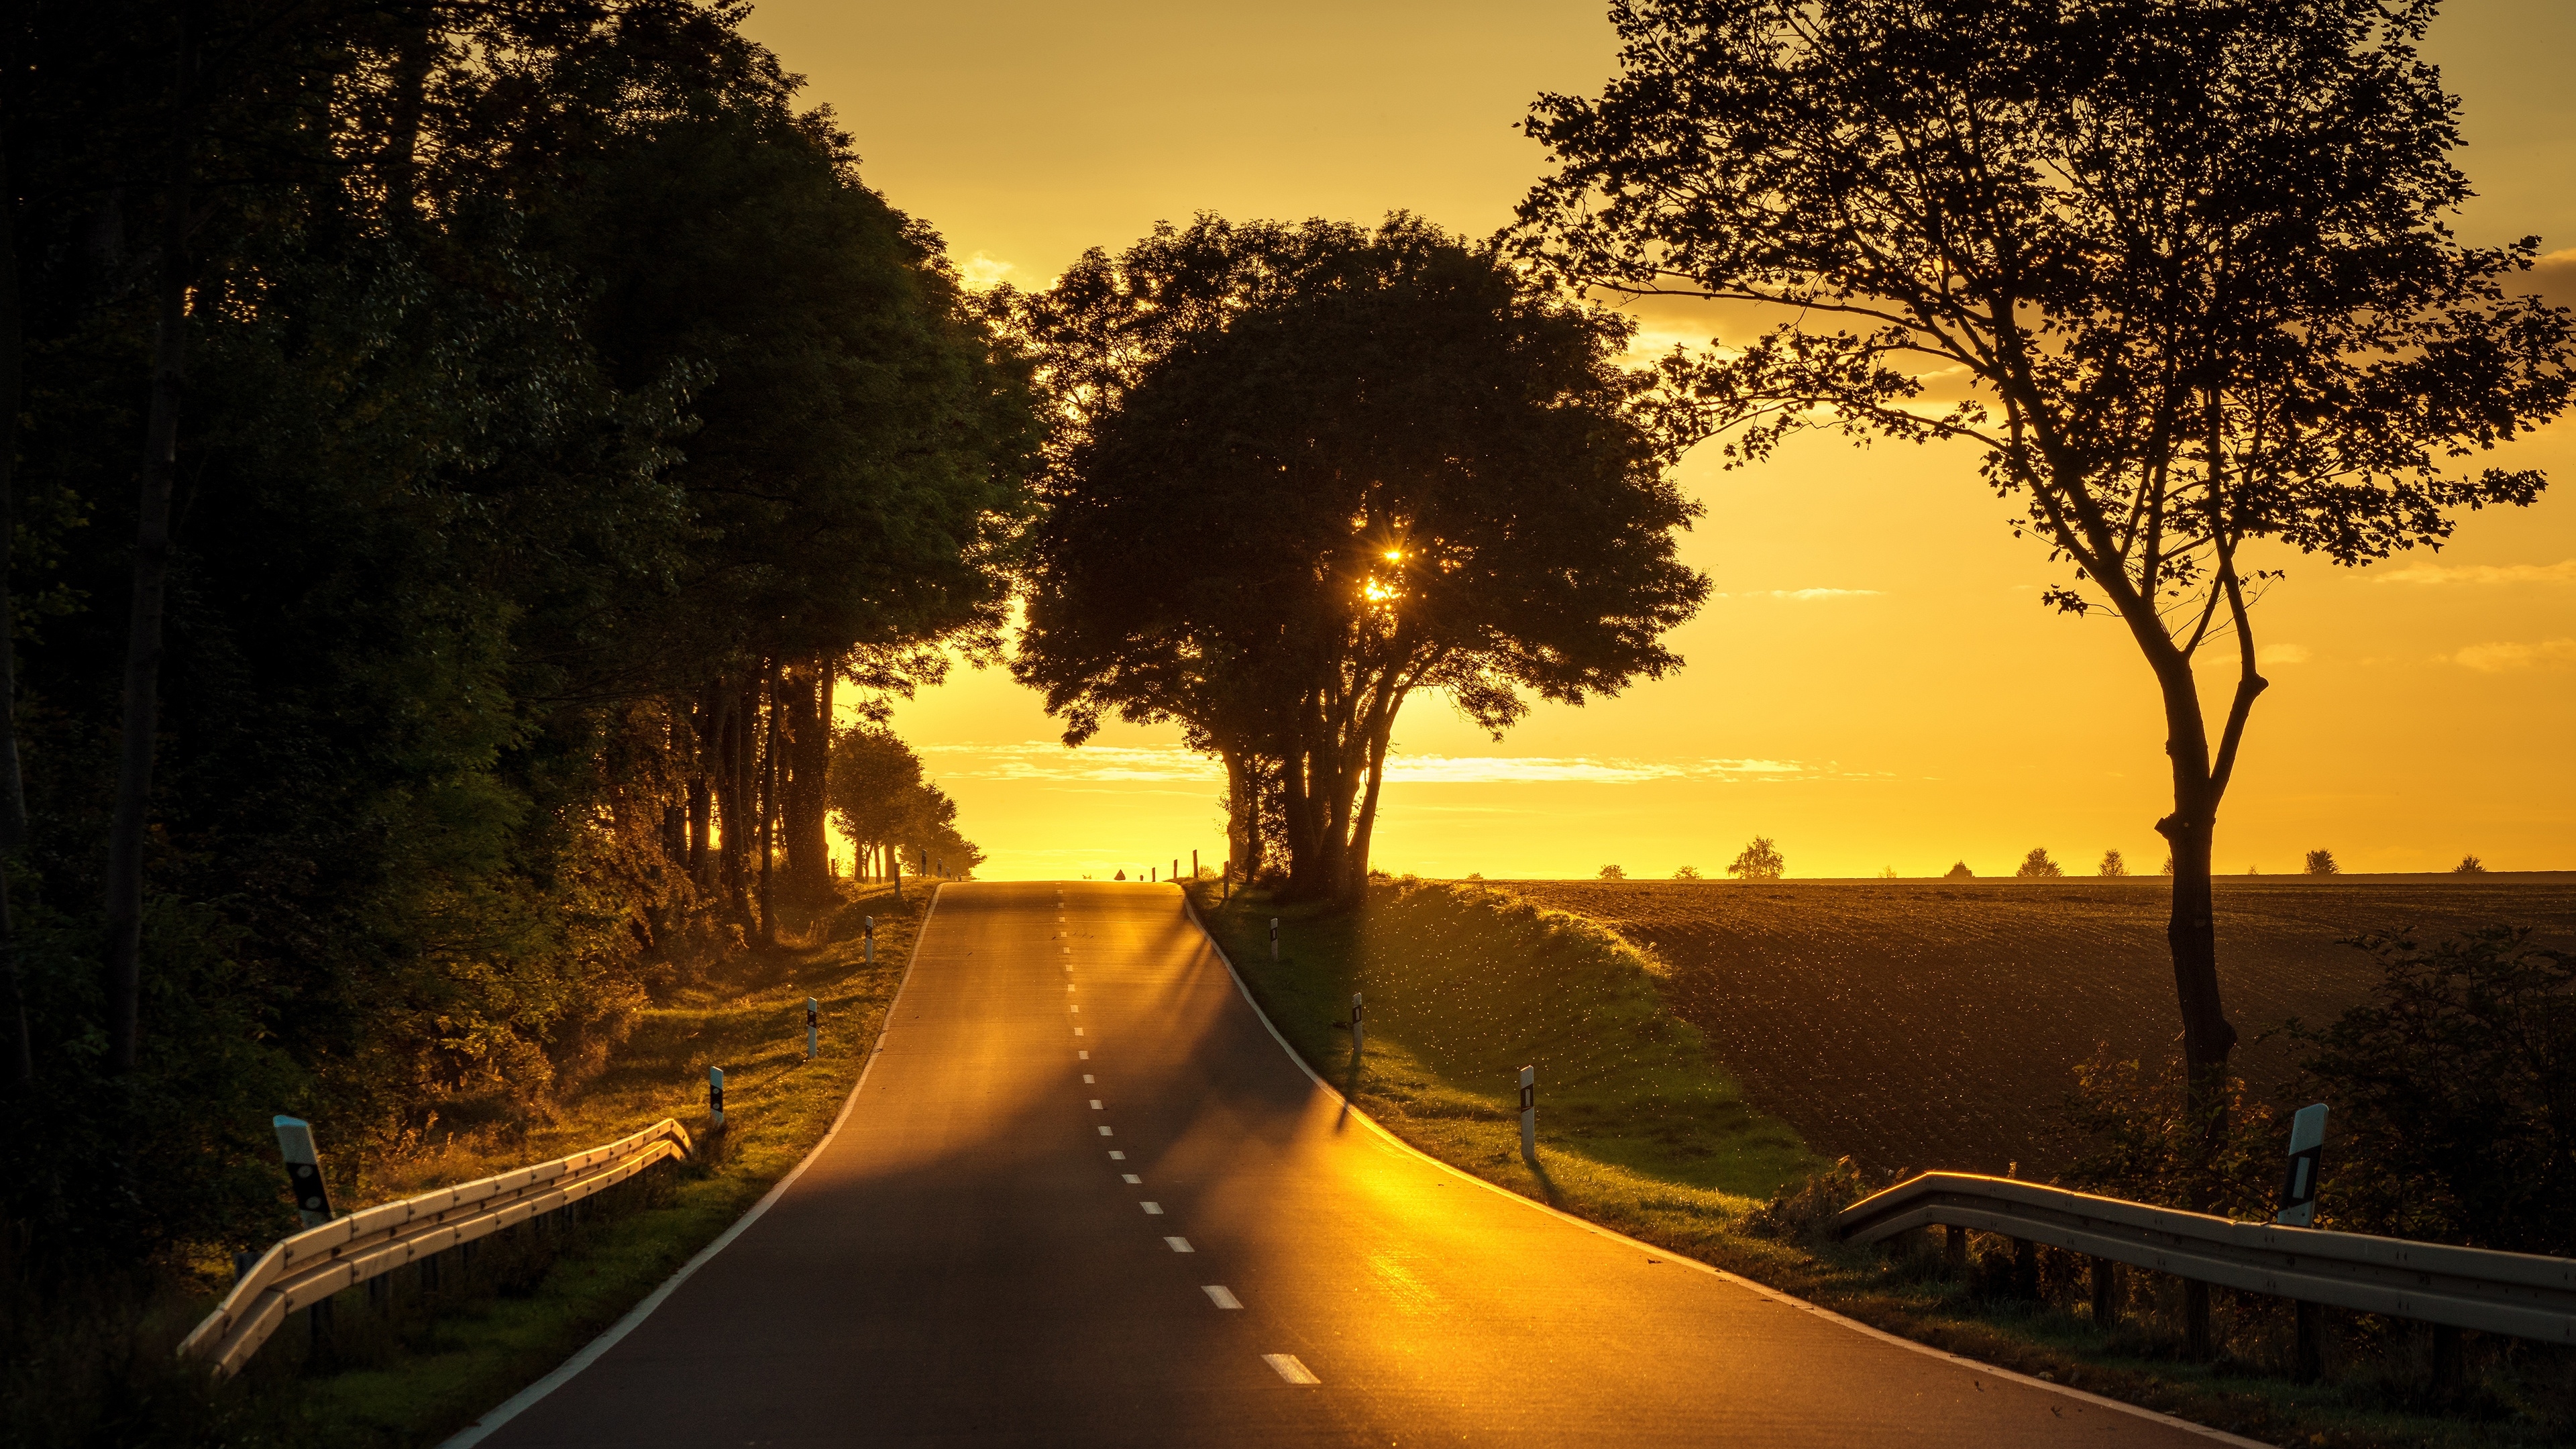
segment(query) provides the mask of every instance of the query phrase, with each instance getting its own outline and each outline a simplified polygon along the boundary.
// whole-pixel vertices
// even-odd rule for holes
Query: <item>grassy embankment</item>
[[[372,1172],[370,1202],[390,1199],[575,1151],[672,1115],[701,1138],[699,1161],[654,1169],[633,1196],[515,1274],[507,1245],[486,1250],[498,1291],[486,1291],[431,1315],[402,1302],[386,1324],[372,1324],[360,1289],[335,1304],[337,1370],[298,1364],[302,1335],[293,1324],[252,1369],[298,1382],[272,1385],[301,1400],[301,1417],[317,1441],[337,1445],[431,1445],[551,1370],[640,1300],[741,1215],[812,1148],[847,1099],[903,974],[928,893],[915,887],[901,908],[879,889],[843,908],[826,944],[732,955],[644,1012],[604,1069],[537,1129],[507,1136],[461,1134]],[[705,1082],[710,1065],[727,1073],[727,1130],[706,1137]],[[804,1058],[804,1000],[819,998],[823,1027],[819,1059]],[[875,965],[862,964],[858,925],[862,913],[878,919]]]
[[[1990,1294],[2004,1243],[1978,1234],[1972,1247],[1984,1271],[1946,1280],[1925,1243],[1910,1254],[1833,1246],[1815,1228],[1832,1203],[1807,1184],[1820,1163],[1786,1124],[1751,1107],[1695,1029],[1669,1009],[1674,976],[1659,958],[1595,922],[1535,906],[1500,888],[1409,882],[1373,887],[1363,910],[1341,914],[1196,889],[1202,914],[1273,1021],[1309,1063],[1409,1144],[1495,1183],[1651,1243],[1779,1287],[1881,1328],[1989,1362],[2273,1442],[2344,1446],[2550,1443],[2550,1405],[2484,1402],[2484,1422],[2411,1411],[2423,1374],[2404,1351],[2381,1355],[2381,1368],[2299,1386],[2277,1372],[2290,1353],[2286,1306],[2255,1299],[2229,1304],[2230,1354],[2213,1364],[2189,1364],[2179,1351],[2179,1285],[2135,1272],[2123,1324],[2098,1332],[2080,1310],[2017,1302]],[[1526,1063],[1540,1072],[1540,1169],[1533,1173],[1518,1157],[1516,1071]],[[1354,1077],[1344,1020],[1352,990],[1368,998],[1368,1060]],[[2056,1304],[2079,1298],[2071,1255],[2044,1256]],[[1269,961],[1268,920],[1281,918],[1282,960]]]

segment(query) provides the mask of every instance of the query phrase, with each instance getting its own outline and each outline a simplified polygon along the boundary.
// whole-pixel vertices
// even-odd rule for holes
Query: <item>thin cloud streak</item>
[[[2543,641],[2536,643],[2498,642],[2469,646],[2450,657],[2450,662],[2482,672],[2495,673],[2522,669],[2559,666],[2576,662],[2576,638]]]
[[[2435,586],[2454,584],[2491,585],[2526,583],[2576,583],[2576,558],[2554,564],[2466,565],[2419,564],[2384,574],[2373,573],[2372,582],[2383,585],[2400,584]]]

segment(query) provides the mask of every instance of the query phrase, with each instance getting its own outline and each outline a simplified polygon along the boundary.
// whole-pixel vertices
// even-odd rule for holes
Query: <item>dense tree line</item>
[[[1348,900],[1362,887],[1397,713],[1413,694],[1436,691],[1497,737],[1539,698],[1577,704],[1679,666],[1662,635],[1696,611],[1708,583],[1676,559],[1676,535],[1698,511],[1674,487],[1657,379],[1616,365],[1634,329],[1625,319],[1414,218],[1397,215],[1380,227],[1199,219],[1186,229],[1165,226],[1116,256],[1094,249],[1046,291],[1010,300],[1063,421],[1050,437],[1040,486],[1047,508],[1030,541],[1028,617],[1013,669],[1068,720],[1067,743],[1086,740],[1106,717],[1180,723],[1191,746],[1221,756],[1228,774],[1229,869],[1258,873],[1277,843],[1292,894]]]
[[[835,689],[896,694],[933,675],[949,644],[991,647],[1040,426],[1025,362],[1001,347],[930,231],[863,185],[851,142],[738,27],[743,7],[682,0],[218,0],[181,4],[38,0],[6,22],[0,335],[10,716],[0,738],[12,1123],[0,1165],[6,1213],[59,1260],[265,1226],[276,1211],[264,1123],[277,1110],[312,1116],[351,1155],[442,1112],[452,1121],[534,1109],[614,1039],[627,1012],[679,964],[827,900]]]

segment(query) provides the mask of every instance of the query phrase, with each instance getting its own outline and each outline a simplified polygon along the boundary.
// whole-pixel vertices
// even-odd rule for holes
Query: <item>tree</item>
[[[2480,858],[2472,853],[2463,857],[2460,863],[2451,869],[2453,874],[2487,874],[2487,869]]]
[[[2064,876],[2063,868],[2049,856],[2044,847],[2033,847],[2026,855],[2015,872],[2017,878],[2055,878]]]
[[[2115,848],[2106,850],[2097,869],[2097,875],[2107,878],[2125,877],[2129,874],[2122,852]]]
[[[1672,877],[1675,881],[1697,882],[1703,878],[1701,874],[1694,866],[1682,865],[1675,870]]]
[[[1426,224],[1398,214],[1378,228],[1200,219],[1185,232],[1164,227],[1117,259],[1090,253],[1048,292],[1018,301],[1021,326],[1068,416],[1045,473],[1046,515],[1031,537],[1028,623],[1012,668],[1067,720],[1068,744],[1087,738],[1104,716],[1182,722],[1191,744],[1224,757],[1238,840],[1274,815],[1288,852],[1291,894],[1347,902],[1363,888],[1394,721],[1415,692],[1440,691],[1497,738],[1539,698],[1576,704],[1678,666],[1661,636],[1697,610],[1708,584],[1676,559],[1674,535],[1697,512],[1669,482],[1644,379],[1616,367],[1628,324]]]
[[[1598,879],[1604,881],[1624,881],[1627,877],[1623,867],[1614,864],[1602,866],[1597,875]]]
[[[1728,868],[1728,874],[1747,880],[1778,880],[1785,872],[1785,858],[1770,838],[1756,836],[1739,854]]]
[[[2469,191],[2449,155],[2459,143],[2456,105],[2415,50],[2434,5],[2315,0],[2252,7],[2215,0],[2009,0],[1620,0],[1621,71],[1600,98],[1545,95],[1527,125],[1557,163],[1520,209],[1521,252],[1595,287],[1777,305],[1790,319],[1721,351],[1666,362],[1737,465],[1805,427],[1978,448],[1987,480],[2072,573],[2045,601],[2069,612],[2111,609],[2139,648],[2162,695],[2174,808],[2158,823],[2177,859],[2170,927],[2188,1070],[2218,1092],[2236,1035],[2221,1002],[2209,884],[2212,833],[2263,678],[2258,670],[2251,605],[2274,577],[2249,555],[2258,546],[2355,566],[2446,537],[2454,508],[2528,503],[2544,485],[2538,471],[2457,464],[2559,414],[2570,396],[2568,314],[2503,289],[2537,247],[2466,248],[2443,225]],[[2235,683],[2215,730],[2203,713],[2196,666],[2205,645],[2227,649]],[[1946,410],[1921,405],[1921,375],[1954,368],[1974,393]]]
[[[1964,880],[1973,878],[1974,872],[1965,864],[1964,860],[1954,862],[1953,866],[1945,873],[1944,879],[1951,880]]]
[[[2331,851],[2323,848],[2307,851],[2304,861],[2304,872],[2311,875],[2331,875],[2340,873],[2340,868]]]

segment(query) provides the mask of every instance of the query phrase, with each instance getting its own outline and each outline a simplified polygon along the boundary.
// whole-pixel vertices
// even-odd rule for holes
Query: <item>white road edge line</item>
[[[1203,1291],[1210,1299],[1215,1306],[1221,1309],[1240,1310],[1243,1306],[1239,1299],[1224,1285],[1210,1284],[1203,1286]]]
[[[1245,1002],[1292,1063],[1343,1110],[1400,1152],[1419,1159],[1433,1168],[1527,1208],[1556,1217],[1659,1258],[1706,1273],[1784,1305],[1798,1308],[1858,1333],[1916,1353],[1972,1368],[1994,1377],[2141,1418],[2239,1449],[2274,1449],[2270,1445],[2113,1398],[2038,1379],[1884,1331],[1754,1281],[1645,1242],[1526,1197],[1448,1164],[1405,1142],[1352,1103],[1302,1059],[1251,995],[1244,979],[1183,892],[1184,911],[1228,973]]]
[[[1300,1386],[1311,1386],[1320,1384],[1320,1379],[1293,1354],[1270,1353],[1262,1355],[1263,1359],[1288,1384]]]
[[[809,1153],[734,1223],[663,1282],[630,1311],[553,1371],[445,1440],[437,1449],[469,1449],[594,1363],[645,1320],[690,1276],[734,1241],[788,1191],[837,1136],[860,1098],[920,955],[920,946],[938,907],[944,886],[934,886],[931,904],[915,934],[903,977],[887,1009],[888,1030],[883,1033],[830,1127]]]

